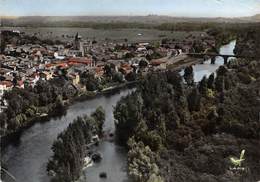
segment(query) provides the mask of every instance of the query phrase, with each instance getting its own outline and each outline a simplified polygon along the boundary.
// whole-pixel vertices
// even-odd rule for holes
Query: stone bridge
[[[211,59],[211,64],[215,64],[215,60],[217,56],[219,56],[223,58],[224,60],[224,64],[227,64],[228,60],[228,58],[232,57],[235,58],[257,58],[255,57],[243,55],[229,55],[225,54],[211,53],[187,53],[186,55],[194,57],[204,58],[205,61],[208,57]]]

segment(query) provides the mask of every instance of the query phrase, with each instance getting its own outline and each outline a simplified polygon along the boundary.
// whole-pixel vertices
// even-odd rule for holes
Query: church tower
[[[74,50],[80,50],[80,39],[78,33],[77,31],[77,33],[74,40],[73,47]]]

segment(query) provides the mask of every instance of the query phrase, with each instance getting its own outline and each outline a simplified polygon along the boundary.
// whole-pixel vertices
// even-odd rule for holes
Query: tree
[[[199,83],[199,87],[198,85],[199,91],[203,96],[205,96],[207,95],[207,88],[208,90],[207,85],[207,79],[205,75]]]
[[[207,82],[207,87],[210,89],[214,89],[214,81],[215,77],[214,79],[214,73],[210,74],[210,75]]]
[[[184,78],[187,84],[187,85],[192,86],[194,83],[194,78],[193,67],[191,66],[189,66],[185,68],[184,71]]]
[[[47,165],[47,170],[49,174],[54,174],[52,181],[61,181],[66,182],[75,181],[79,178],[84,162],[83,158],[87,155],[86,145],[88,145],[91,141],[93,136],[98,128],[103,122],[105,118],[104,114],[104,110],[100,107],[92,114],[92,118],[86,115],[82,117],[78,117],[71,123],[69,125],[63,132],[58,135],[57,140],[55,140],[52,146],[53,154],[52,158],[49,161]],[[99,129],[102,130],[102,128]]]
[[[135,92],[123,98],[117,104],[114,110],[114,116],[116,120],[115,123],[116,127],[116,131],[118,142],[121,144],[126,145],[127,140],[134,134],[134,131],[139,121],[142,104],[142,99],[141,101],[140,95]]]
[[[129,59],[134,57],[135,55],[131,52],[127,52],[124,56],[125,59]]]
[[[121,83],[123,82],[123,74],[121,72],[117,72],[113,74],[113,79],[112,77],[113,81]]]
[[[217,76],[225,76],[228,71],[226,67],[222,65],[222,66],[219,67],[217,71]]]
[[[150,146],[146,146],[141,142],[137,142],[132,138],[131,138],[128,143],[130,149],[131,149],[128,153],[129,170],[129,174],[133,177],[135,181],[141,182],[151,180],[156,176],[159,178],[159,169],[155,161],[155,155],[149,147]]]
[[[125,79],[128,81],[135,81],[137,76],[136,77],[136,73],[132,72],[128,73],[125,77]]]
[[[161,176],[154,174],[152,174],[147,181],[148,182],[164,182],[163,178]]]
[[[111,65],[107,64],[104,66],[104,69],[105,75],[110,77],[111,75],[112,77],[112,70]]]
[[[223,92],[225,87],[224,86],[224,76],[220,76],[218,75],[215,80],[215,87],[218,92]]]
[[[81,80],[80,78],[82,84],[86,86],[86,89],[90,91],[94,91],[98,89],[99,83],[98,79],[96,79],[94,74],[89,72],[83,72],[80,76]]]
[[[94,111],[96,112],[91,113],[91,117],[95,119],[95,120],[98,125],[99,133],[103,132],[102,131],[103,125],[105,121],[105,111],[102,106],[100,106]]]
[[[146,133],[146,140],[144,141],[148,142],[145,144],[148,145],[151,149],[153,151],[160,151],[161,147],[162,149],[163,144],[163,140],[161,136],[157,133],[158,132],[154,130],[152,131],[148,131],[150,132]]]
[[[201,96],[197,88],[193,88],[191,92],[188,96],[187,98],[189,109],[191,112],[194,111],[198,111],[200,110],[201,102]]]
[[[58,113],[62,113],[63,112],[65,108],[63,107],[65,106],[61,95],[58,95],[54,104],[54,110]]]
[[[178,72],[170,71],[169,70],[166,74],[167,78],[167,82],[169,82],[173,87],[175,91],[177,97],[178,96],[183,96],[183,83],[182,78]]]
[[[140,60],[139,65],[139,67],[144,68],[148,66],[148,65],[147,61],[143,60]]]
[[[1,120],[0,121],[0,128],[2,129],[6,129],[7,119],[8,119],[6,113],[4,112],[3,111],[0,115]]]

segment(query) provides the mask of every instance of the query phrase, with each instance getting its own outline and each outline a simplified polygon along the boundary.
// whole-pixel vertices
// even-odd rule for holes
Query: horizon
[[[196,18],[232,18],[253,16],[260,13],[260,0],[210,0],[205,2],[204,0],[189,0],[189,2],[181,2],[174,0],[132,0],[121,1],[117,0],[101,0],[97,1],[93,0],[75,0],[72,2],[68,0],[57,0],[54,2],[50,0],[0,0],[1,3],[0,8],[0,16],[5,17],[43,16],[150,16],[148,15],[160,16]],[[189,6],[186,5],[189,3]]]
[[[156,16],[160,17],[177,18],[183,18],[200,19],[204,19],[202,18],[209,19],[213,19],[222,18],[231,19],[242,18],[251,17],[255,16],[260,15],[260,13],[259,13],[248,16],[245,16],[229,17],[215,16],[217,17],[209,17],[195,16],[197,17],[191,16],[183,16],[165,15],[159,15],[155,14],[151,15],[150,14],[144,15],[33,15],[15,16],[10,15],[4,16],[6,15],[0,15],[0,18],[16,18],[31,17],[109,17],[107,18],[112,17],[154,17],[152,16],[156,17]]]

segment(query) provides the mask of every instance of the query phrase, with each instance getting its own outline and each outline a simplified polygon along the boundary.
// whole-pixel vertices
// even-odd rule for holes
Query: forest
[[[259,174],[260,166],[257,160],[260,156],[259,150],[260,126],[259,121],[260,97],[260,84],[259,80],[260,74],[260,63],[256,61],[238,59],[232,61],[226,66],[221,66],[218,70],[216,74],[211,74],[208,78],[204,77],[198,84],[194,83],[192,73],[192,67],[185,70],[184,81],[177,72],[168,71],[164,73],[154,73],[149,75],[140,85],[136,92],[123,98],[117,105],[114,112],[116,120],[116,131],[118,142],[124,145],[128,148],[128,160],[129,174],[137,181],[217,181],[218,178],[222,181],[253,181],[259,179]],[[229,173],[228,169],[231,165],[229,159],[230,156],[239,154],[242,149],[245,149],[247,153],[247,160],[244,165],[250,167],[250,173],[244,173],[240,175]]]
[[[114,113],[116,120],[116,134],[118,142],[128,148],[128,165],[129,173],[135,180],[140,182],[163,181],[169,182],[174,181],[225,181],[256,181],[260,178],[259,174],[260,166],[258,160],[260,156],[259,150],[260,128],[259,120],[260,100],[260,64],[258,60],[246,59],[233,59],[226,65],[220,66],[216,73],[212,73],[209,77],[204,77],[200,82],[195,83],[193,77],[193,67],[185,68],[183,79],[178,72],[169,71],[161,73],[152,73],[144,79],[135,92],[121,99],[115,108]],[[259,37],[257,29],[253,29],[240,34],[236,48],[236,54],[240,54],[244,51],[259,56]],[[229,169],[234,165],[230,162],[230,156],[238,156],[242,150],[246,151],[243,171],[235,172]]]

